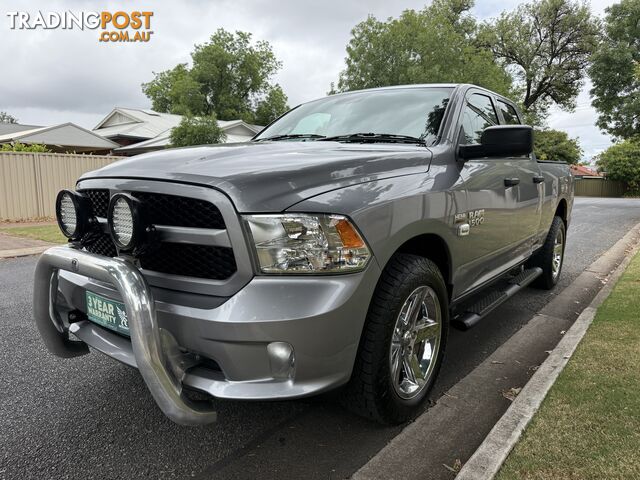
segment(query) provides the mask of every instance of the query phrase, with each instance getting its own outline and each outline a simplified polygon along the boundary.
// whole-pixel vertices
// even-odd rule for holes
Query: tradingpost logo
[[[148,42],[154,32],[151,29],[152,11],[117,11],[113,12],[107,11],[64,11],[60,12],[52,11],[42,12],[13,11],[7,13],[11,30],[98,30],[98,42]]]

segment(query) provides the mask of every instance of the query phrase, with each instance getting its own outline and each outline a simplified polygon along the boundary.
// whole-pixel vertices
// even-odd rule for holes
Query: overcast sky
[[[325,95],[344,64],[345,46],[349,40],[351,28],[371,14],[380,19],[399,15],[403,9],[421,9],[426,0],[325,0],[318,2],[299,0],[170,0],[103,2],[76,0],[17,1],[0,0],[2,15],[0,19],[0,57],[3,65],[0,77],[0,110],[5,110],[17,117],[22,124],[48,125],[70,121],[90,129],[115,106],[149,108],[151,104],[141,92],[140,84],[153,78],[152,72],[168,69],[181,62],[187,62],[194,44],[203,43],[218,28],[248,31],[256,38],[269,41],[284,66],[275,79],[283,86],[291,106]],[[54,11],[153,10],[152,29],[154,33],[149,43],[100,43],[97,30],[11,30],[8,12],[17,10],[32,13]],[[587,159],[607,147],[611,140],[594,126],[596,117],[586,87],[578,99],[578,108],[574,113],[554,112],[549,119],[550,127],[564,130],[579,138]],[[510,9],[519,4],[517,0],[477,0],[473,13],[480,19],[495,17],[504,9]],[[593,13],[600,15],[611,1],[592,0]]]

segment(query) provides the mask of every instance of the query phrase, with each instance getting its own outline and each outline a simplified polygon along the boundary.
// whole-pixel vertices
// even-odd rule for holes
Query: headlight
[[[58,225],[63,234],[68,238],[75,240],[79,240],[89,228],[90,221],[93,215],[90,204],[87,198],[81,194],[70,190],[63,190],[58,193],[56,200],[56,216]]]
[[[132,249],[141,243],[144,232],[145,226],[141,218],[138,200],[126,194],[116,194],[111,199],[108,212],[108,219],[110,231],[112,239],[119,249],[127,251]]]
[[[281,214],[283,215],[248,215],[244,216],[252,235],[260,268],[263,273],[292,273],[296,274],[347,273],[364,269],[371,255],[366,243],[348,219],[339,215]]]

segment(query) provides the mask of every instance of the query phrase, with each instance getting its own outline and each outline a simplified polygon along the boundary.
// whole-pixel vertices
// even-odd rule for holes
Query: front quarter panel
[[[452,253],[457,247],[460,238],[456,236],[453,219],[457,212],[464,211],[466,200],[461,180],[455,164],[445,165],[436,165],[432,164],[429,173],[410,175],[360,184],[325,193],[292,206],[288,211],[297,212],[323,212],[348,215],[362,233],[382,270],[391,257],[406,241],[423,234],[435,234],[442,238]],[[442,272],[452,278],[449,274],[457,268],[457,257],[453,254],[449,272]]]

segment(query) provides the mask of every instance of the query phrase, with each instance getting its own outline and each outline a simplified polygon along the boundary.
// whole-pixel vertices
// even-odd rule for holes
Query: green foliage
[[[606,172],[608,178],[627,182],[629,189],[628,194],[636,196],[640,195],[640,141],[638,138],[623,141],[613,145],[600,154],[597,162],[598,168],[602,171]]]
[[[528,120],[541,124],[550,105],[555,104],[566,110],[574,110],[577,96],[583,84],[586,68],[597,43],[598,23],[591,15],[588,4],[573,0],[544,0],[523,4],[511,12],[503,12],[496,21],[484,23],[478,40],[492,50],[494,54],[514,76],[524,110],[532,113]]]
[[[0,123],[8,123],[13,124],[17,123],[17,119],[15,117],[4,111],[0,111]]]
[[[287,98],[283,91],[279,85],[276,85],[270,88],[265,98],[258,103],[255,114],[255,123],[262,126],[265,126],[288,110],[287,102]]]
[[[48,153],[52,151],[44,145],[38,144],[24,144],[17,141],[13,143],[7,143],[0,145],[0,151],[5,152],[20,152],[43,153]]]
[[[276,58],[269,43],[264,41],[252,42],[250,33],[242,32],[231,33],[219,28],[207,44],[197,45],[192,53],[192,66],[180,64],[170,70],[154,74],[156,78],[142,85],[142,90],[152,102],[152,107],[155,111],[197,116],[208,116],[214,114],[221,120],[230,120],[241,119],[254,124],[259,115],[261,122],[270,121],[287,110],[287,97],[278,85],[271,84],[270,79],[281,68],[281,63]]]
[[[179,147],[220,143],[225,139],[225,134],[218,125],[216,116],[214,114],[204,117],[185,116],[178,126],[173,128],[170,135],[171,145],[174,147]]]
[[[538,159],[543,160],[563,161],[572,164],[577,164],[581,158],[583,153],[577,139],[570,138],[566,132],[556,130],[548,129],[546,130],[536,130],[534,133],[534,153]]]
[[[640,134],[640,0],[622,0],[606,9],[604,36],[592,58],[592,65],[589,71],[593,84],[591,94],[594,98],[593,105],[599,113],[597,124],[603,130],[616,137],[625,139]]]
[[[476,22],[469,12],[473,4],[472,0],[435,0],[432,4],[419,11],[406,10],[397,18],[380,21],[371,15],[353,28],[351,40],[347,46],[346,68],[341,72],[337,86],[332,85],[331,90],[343,91],[402,84],[449,82],[473,83],[506,95],[511,91],[511,79],[501,66],[496,63],[490,50],[477,44],[475,40],[477,27]]]
[[[206,109],[206,102],[204,96],[200,91],[199,85],[192,77],[186,64],[179,64],[172,69],[156,74],[155,79],[147,84],[143,84],[143,91],[152,101],[152,109],[159,112],[173,113],[186,115],[195,112],[204,112]]]

